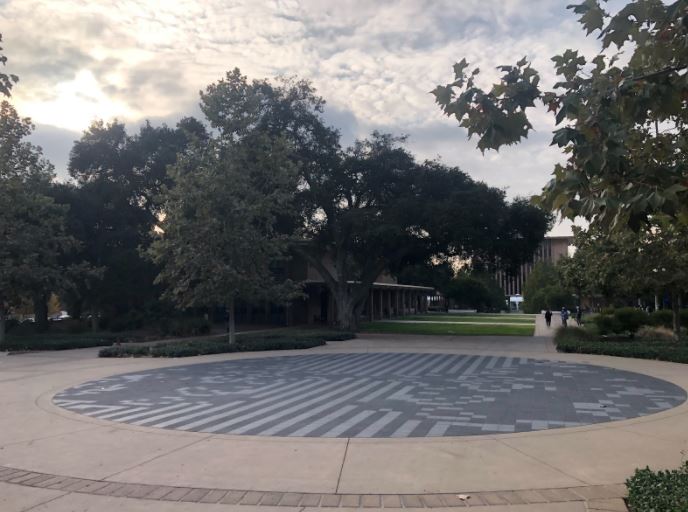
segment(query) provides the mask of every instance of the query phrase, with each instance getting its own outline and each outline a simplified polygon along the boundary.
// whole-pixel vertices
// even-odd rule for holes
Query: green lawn
[[[487,314],[483,315],[479,314],[427,314],[425,315],[413,315],[402,317],[401,320],[415,320],[424,321],[447,322],[466,322],[497,323],[513,323],[534,324],[534,318],[522,315],[491,315]]]
[[[378,321],[366,323],[361,326],[361,331],[375,333],[406,334],[429,335],[471,335],[478,336],[482,335],[527,336],[532,336],[534,333],[534,324],[517,325],[489,324],[454,324],[432,323],[406,323]]]

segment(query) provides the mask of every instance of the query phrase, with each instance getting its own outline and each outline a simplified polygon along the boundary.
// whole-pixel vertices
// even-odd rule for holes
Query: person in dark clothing
[[[547,327],[551,327],[552,312],[548,307],[545,313],[545,318]]]
[[[576,311],[576,321],[578,326],[581,326],[582,324],[582,311],[580,307],[581,306],[577,306]]]
[[[562,327],[567,327],[567,321],[569,317],[569,313],[566,307],[562,307],[561,314]]]

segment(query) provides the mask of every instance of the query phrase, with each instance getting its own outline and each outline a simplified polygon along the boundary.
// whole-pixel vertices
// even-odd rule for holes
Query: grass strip
[[[472,324],[408,323],[386,322],[383,321],[379,322],[370,322],[361,326],[362,332],[400,334],[431,335],[478,336],[532,336],[534,333],[534,325],[526,325]]]

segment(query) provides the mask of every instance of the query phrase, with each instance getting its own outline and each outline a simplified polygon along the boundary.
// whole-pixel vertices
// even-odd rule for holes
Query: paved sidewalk
[[[309,351],[221,355],[182,359],[97,359],[97,349],[0,357],[0,508],[3,512],[96,510],[197,511],[269,509],[380,508],[470,508],[492,512],[521,510],[567,512],[590,510],[622,510],[623,483],[636,467],[666,468],[679,466],[682,450],[688,449],[688,404],[642,418],[588,426],[518,434],[414,439],[273,438],[172,431],[110,422],[67,411],[52,404],[52,397],[59,391],[84,382],[118,374],[206,362],[311,353],[390,352],[417,352],[463,354],[493,354],[588,363],[647,374],[688,389],[686,365],[586,355],[553,353],[548,338],[466,337],[366,335],[363,339],[332,343]]]

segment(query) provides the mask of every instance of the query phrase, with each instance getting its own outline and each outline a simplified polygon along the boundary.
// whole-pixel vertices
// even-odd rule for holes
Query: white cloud
[[[547,145],[553,124],[542,111],[534,114],[536,133],[523,145],[482,156],[453,121],[442,116],[428,91],[451,79],[451,64],[464,56],[481,67],[486,83],[497,77],[496,65],[515,61],[526,54],[543,73],[543,82],[550,85],[554,79],[549,57],[568,47],[582,48],[588,55],[596,50],[595,40],[585,38],[573,15],[565,11],[566,0],[380,0],[342,0],[326,2],[319,0],[119,0],[6,0],[0,7],[0,19],[11,70],[21,76],[14,99],[21,113],[32,116],[37,123],[79,131],[95,116],[137,123],[148,117],[172,117],[189,111],[197,100],[197,92],[235,66],[255,79],[284,73],[311,79],[337,115],[329,117],[349,123],[340,127],[344,133],[362,137],[375,127],[411,135],[411,146],[421,157],[443,156],[444,160],[495,186],[506,187],[511,195],[538,193],[561,154]]]

